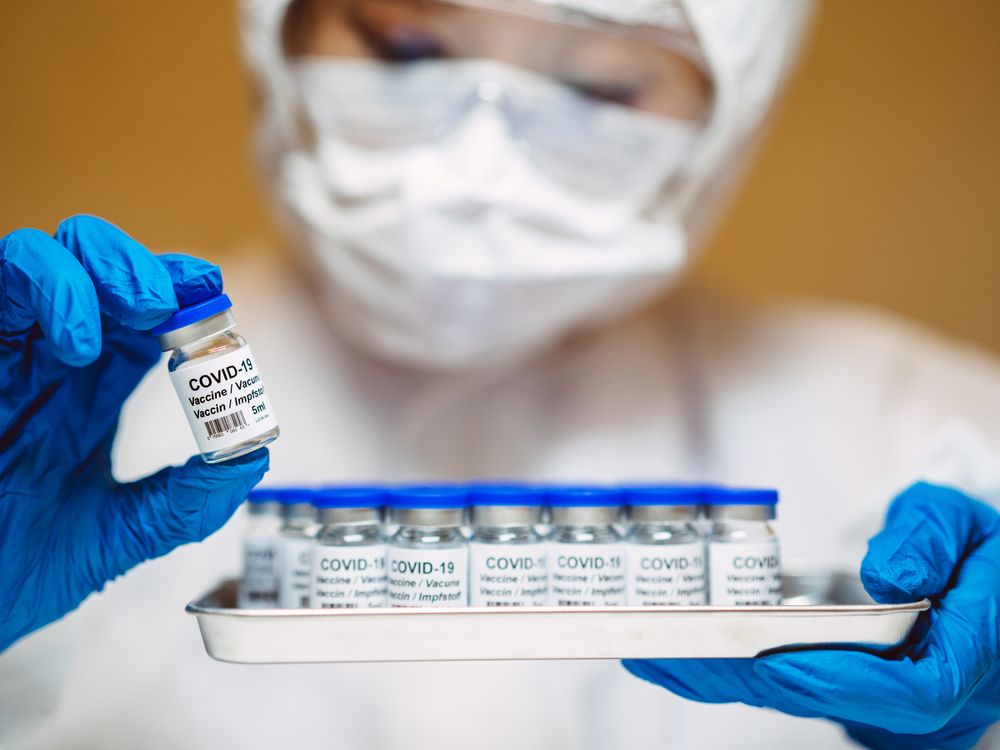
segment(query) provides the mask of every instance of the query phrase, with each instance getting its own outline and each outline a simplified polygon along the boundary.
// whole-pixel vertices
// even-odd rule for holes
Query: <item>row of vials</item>
[[[776,490],[674,485],[547,487],[503,483],[472,484],[393,487],[337,486],[318,489],[260,488],[251,494],[239,606],[247,608],[503,607],[562,606],[776,605],[781,603],[781,570],[778,540],[769,522],[775,518]]]

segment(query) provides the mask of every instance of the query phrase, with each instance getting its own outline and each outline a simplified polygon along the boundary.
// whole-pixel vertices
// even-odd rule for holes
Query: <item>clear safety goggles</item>
[[[671,30],[623,26],[521,0],[463,3],[422,0],[313,0],[291,8],[285,26],[286,47],[295,73],[313,95],[303,99],[314,126],[371,149],[401,147],[430,142],[453,131],[478,106],[492,107],[503,118],[513,138],[537,164],[555,177],[592,192],[613,194],[630,185],[644,185],[675,170],[693,148],[692,139],[704,122],[710,98],[709,80],[697,58],[697,47],[683,28]]]
[[[283,33],[287,55],[374,59],[401,65],[430,60],[491,59],[543,75],[592,100],[616,104],[667,117],[699,122],[705,118],[710,97],[710,79],[696,40],[679,7],[674,28],[622,25],[535,0],[300,0],[292,4],[286,16]]]
[[[426,62],[399,68],[364,61],[342,61],[329,65],[326,60],[302,63],[294,73],[304,93],[303,104],[315,129],[368,148],[395,148],[436,142],[459,130],[477,110],[487,110],[502,121],[508,140],[523,150],[537,166],[552,177],[585,192],[603,195],[624,195],[651,190],[677,170],[692,152],[699,132],[694,126],[616,106],[595,104],[545,78],[491,60]]]

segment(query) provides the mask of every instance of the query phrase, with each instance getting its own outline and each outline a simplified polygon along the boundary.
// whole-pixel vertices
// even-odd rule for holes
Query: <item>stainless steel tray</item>
[[[235,609],[238,581],[226,581],[185,608],[197,618],[207,653],[216,660],[239,663],[295,663],[465,660],[750,657],[772,649],[821,644],[855,644],[875,650],[888,649],[904,641],[919,613],[930,607],[928,600],[902,605],[875,605],[854,576],[822,572],[784,576],[786,604],[779,606],[740,607],[552,608],[494,609],[476,608],[454,609],[302,610]]]

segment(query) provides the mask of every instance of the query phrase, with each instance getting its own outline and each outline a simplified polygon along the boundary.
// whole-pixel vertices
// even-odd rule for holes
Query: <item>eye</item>
[[[430,59],[437,59],[449,57],[444,43],[432,33],[420,28],[398,24],[393,24],[378,28],[367,25],[360,25],[359,30],[364,41],[378,57],[389,62],[404,63]]]
[[[563,82],[575,91],[589,99],[601,102],[616,104],[623,106],[636,107],[640,97],[640,91],[637,86],[625,83],[590,81],[581,81],[567,80]]]

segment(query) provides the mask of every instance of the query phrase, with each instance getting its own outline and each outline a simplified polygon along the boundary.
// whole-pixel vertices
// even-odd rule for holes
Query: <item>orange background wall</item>
[[[746,186],[702,261],[698,275],[749,296],[816,295],[862,300],[885,306],[1000,350],[1000,43],[1000,2],[988,0],[829,0],[821,7],[812,42],[778,112],[772,130]],[[277,243],[249,161],[252,95],[237,52],[234,5],[219,1],[36,0],[2,3],[0,13],[0,233],[28,225],[52,230],[61,216],[84,211],[108,216],[154,249],[190,249],[223,261],[234,248]]]

